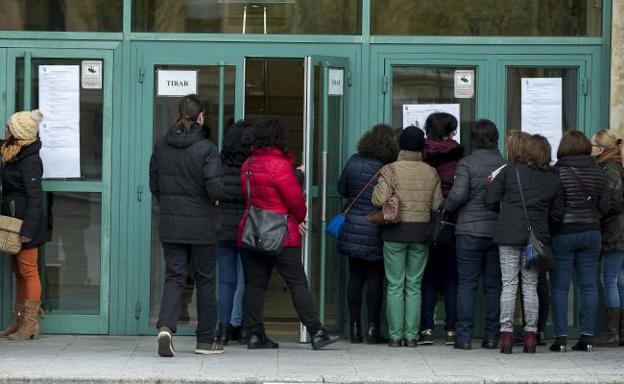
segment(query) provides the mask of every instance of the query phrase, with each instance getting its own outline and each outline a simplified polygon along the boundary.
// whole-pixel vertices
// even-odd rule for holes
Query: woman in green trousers
[[[398,160],[383,167],[380,174],[378,183],[373,192],[372,203],[379,208],[393,195],[397,195],[400,201],[401,223],[383,226],[382,232],[385,273],[387,282],[387,318],[391,347],[407,346],[416,348],[421,306],[421,283],[429,252],[430,228],[431,212],[438,209],[443,199],[439,178],[435,169],[424,163],[421,158],[425,140],[423,131],[416,127],[407,127],[402,132],[399,142],[400,149]]]

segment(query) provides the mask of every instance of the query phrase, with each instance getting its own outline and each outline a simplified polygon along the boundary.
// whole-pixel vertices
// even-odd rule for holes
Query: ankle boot
[[[230,324],[226,323],[220,323],[219,326],[219,333],[218,340],[222,345],[227,346],[231,338],[232,327]]]
[[[576,345],[575,345],[571,348],[575,351],[593,352],[593,336],[591,335],[581,334],[580,338]]]
[[[595,345],[605,347],[617,347],[619,343],[620,323],[621,310],[618,308],[606,308],[606,319],[605,324],[600,336],[595,341]]]
[[[11,321],[9,325],[4,330],[0,331],[0,337],[6,337],[11,334],[17,331],[20,327],[22,323],[23,317],[23,301],[18,301],[16,300],[14,304],[14,308]]]
[[[536,353],[537,337],[536,332],[526,331],[524,333],[523,353]]]
[[[21,340],[38,339],[40,336],[39,319],[40,301],[27,301],[24,302],[23,320],[20,328],[15,332],[9,335],[7,339],[14,340]]]
[[[382,337],[380,333],[379,326],[373,323],[370,323],[368,328],[367,337],[367,344],[380,344],[385,342]]]
[[[513,349],[514,341],[513,333],[511,332],[501,332],[500,339],[501,344],[500,347],[500,353],[509,354],[511,354]]]
[[[363,342],[362,331],[361,326],[359,322],[352,322],[350,328],[350,342],[353,343],[361,343]]]
[[[565,336],[558,336],[555,341],[549,348],[550,351],[555,352],[566,352],[567,346],[567,337]]]

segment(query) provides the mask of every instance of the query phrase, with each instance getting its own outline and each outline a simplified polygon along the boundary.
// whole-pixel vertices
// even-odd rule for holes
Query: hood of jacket
[[[589,167],[596,166],[596,159],[589,155],[581,155],[579,156],[567,156],[560,159],[559,158],[555,166],[556,167],[566,167],[585,168]]]
[[[442,140],[442,141],[427,139],[425,143],[424,157],[426,162],[432,165],[454,161],[456,161],[462,158],[464,154],[464,148],[459,143],[454,140]]]
[[[178,148],[186,148],[204,139],[205,139],[201,125],[194,123],[191,128],[191,132],[187,134],[181,129],[175,126],[170,128],[165,136],[165,140],[167,144],[173,147]]]

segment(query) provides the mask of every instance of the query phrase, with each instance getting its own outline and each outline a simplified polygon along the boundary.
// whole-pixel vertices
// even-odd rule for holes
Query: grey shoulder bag
[[[287,229],[288,215],[279,214],[256,207],[252,204],[251,193],[251,170],[252,158],[250,157],[246,171],[247,177],[246,185],[247,189],[247,193],[248,215],[245,222],[242,233],[242,246],[250,251],[272,255],[280,254],[282,250],[285,237],[287,233]]]

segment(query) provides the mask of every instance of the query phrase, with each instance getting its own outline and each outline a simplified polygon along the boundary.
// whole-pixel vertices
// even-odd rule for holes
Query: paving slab
[[[569,384],[607,384],[624,383],[624,348],[598,348],[592,353],[576,352],[552,353],[541,347],[535,355],[522,354],[520,347],[511,355],[502,355],[495,351],[476,348],[471,351],[460,351],[444,345],[424,346],[416,348],[390,348],[384,345],[351,344],[342,342],[324,351],[312,351],[309,345],[282,342],[279,350],[251,351],[240,345],[228,346],[224,354],[208,356],[193,354],[195,342],[193,337],[175,337],[176,358],[161,358],[157,356],[155,337],[81,336],[44,336],[40,341],[14,342],[0,339],[0,384],[119,384],[123,383],[140,384],[154,383],[163,384],[187,383],[236,384],[309,384],[324,383],[347,384],[444,384],[448,383],[471,384]]]

